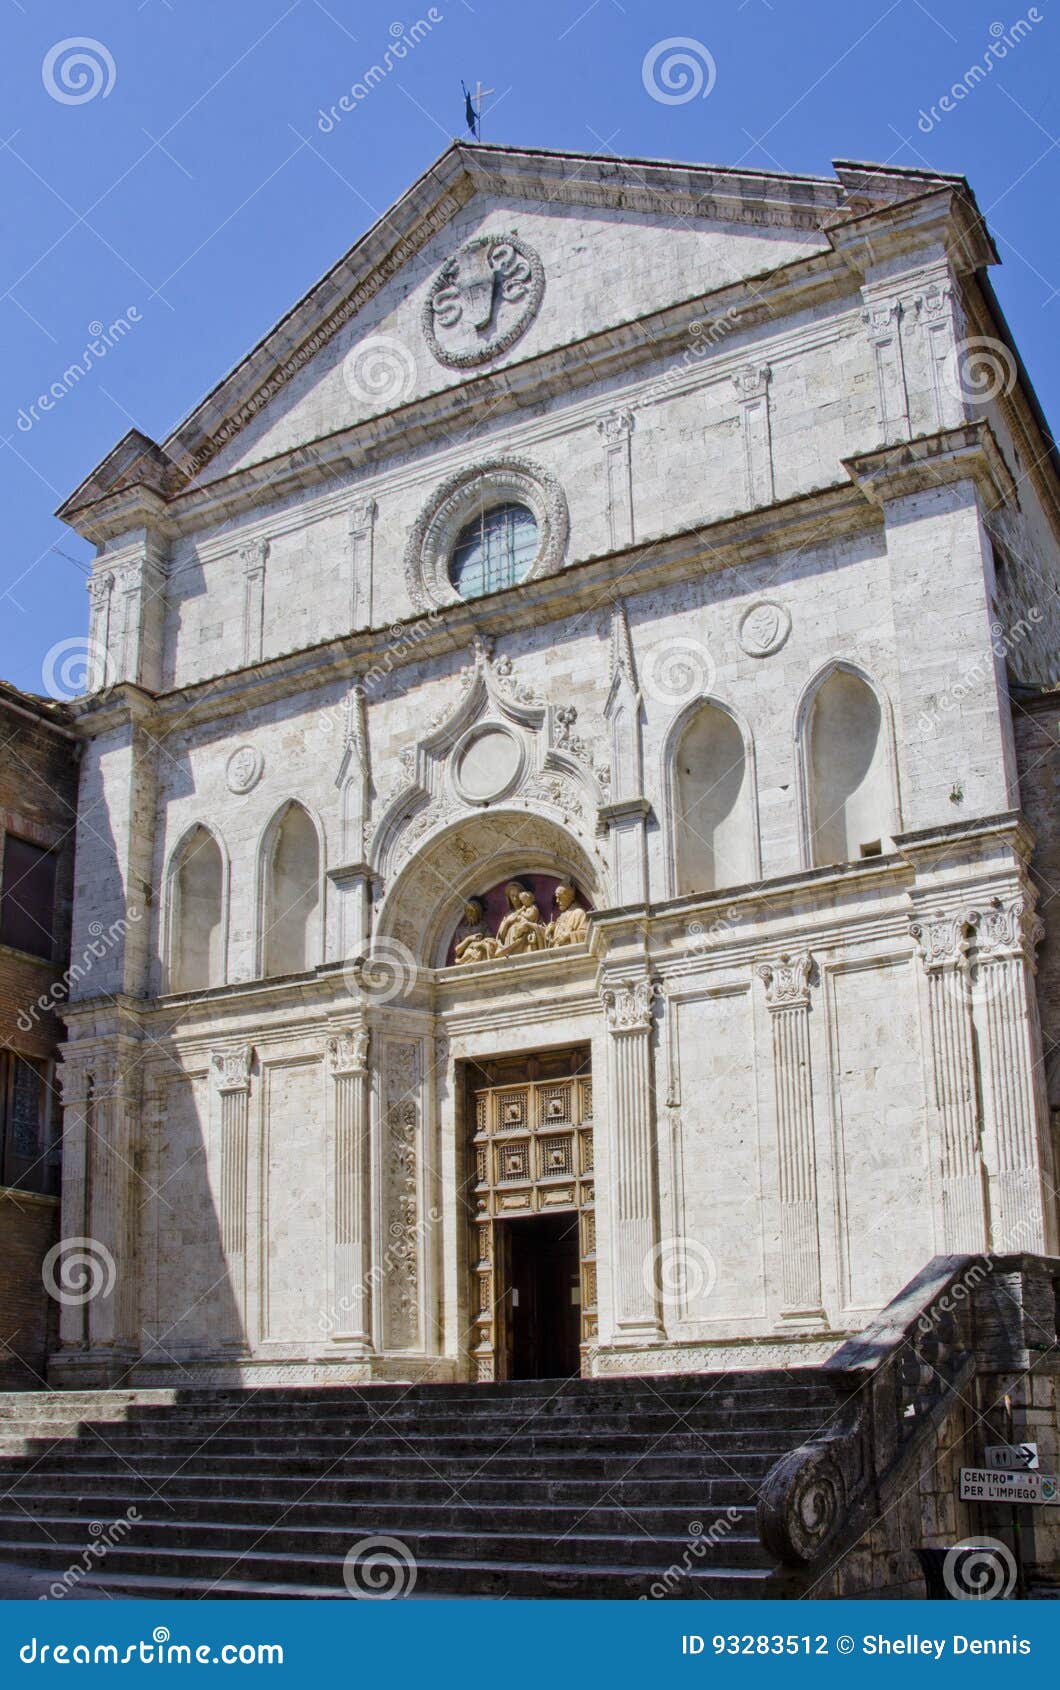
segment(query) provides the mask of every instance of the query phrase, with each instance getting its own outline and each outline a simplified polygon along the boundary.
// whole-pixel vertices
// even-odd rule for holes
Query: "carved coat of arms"
[[[513,235],[484,235],[467,242],[442,266],[433,283],[424,308],[424,330],[433,355],[446,366],[461,368],[482,363],[506,350],[523,333],[539,307],[544,288],[544,271],[540,258],[528,245]]]
[[[749,609],[741,619],[739,626],[739,638],[742,648],[748,655],[759,657],[770,655],[781,647],[787,637],[791,624],[790,614],[784,606],[773,601],[760,601]]]

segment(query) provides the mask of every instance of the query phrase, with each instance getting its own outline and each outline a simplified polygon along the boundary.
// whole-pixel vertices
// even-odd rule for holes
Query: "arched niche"
[[[610,902],[610,884],[604,858],[562,825],[545,816],[523,810],[492,810],[466,816],[427,840],[396,877],[379,908],[374,934],[377,941],[390,937],[405,947],[419,966],[445,967],[466,900],[516,878],[547,887],[564,878],[573,882],[585,907],[602,908]]]
[[[167,989],[172,992],[193,992],[224,984],[226,976],[226,864],[222,847],[213,832],[203,824],[196,824],[175,849],[167,878]]]
[[[712,699],[698,701],[677,720],[669,736],[666,751],[667,785],[670,796],[670,853],[671,892],[677,896],[705,893],[752,882],[761,877],[753,748],[750,737],[731,710]]]
[[[313,819],[303,805],[292,800],[274,820],[266,834],[262,855],[260,973],[267,977],[303,972],[319,964],[321,955],[322,856],[319,832]]]
[[[798,727],[803,790],[804,853],[807,866],[828,866],[878,856],[891,848],[897,825],[892,733],[889,709],[880,692],[864,673],[846,663],[835,663],[812,683],[800,707]]]

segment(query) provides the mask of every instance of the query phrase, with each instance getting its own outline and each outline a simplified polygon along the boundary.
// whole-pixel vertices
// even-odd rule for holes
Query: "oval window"
[[[522,504],[510,503],[483,510],[462,528],[456,539],[449,565],[449,581],[463,599],[472,599],[516,585],[527,578],[536,558],[539,542],[538,524],[531,510]]]

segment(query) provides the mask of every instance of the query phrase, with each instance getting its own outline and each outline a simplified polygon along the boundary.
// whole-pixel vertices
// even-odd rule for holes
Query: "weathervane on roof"
[[[473,136],[481,140],[482,104],[484,99],[496,91],[492,89],[483,89],[481,81],[477,79],[474,95],[470,93],[465,84],[461,83],[465,98],[465,118],[468,128]]]

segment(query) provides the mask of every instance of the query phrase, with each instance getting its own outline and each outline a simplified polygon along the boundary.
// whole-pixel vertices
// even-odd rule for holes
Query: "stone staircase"
[[[344,1568],[358,1589],[377,1590],[392,1578],[419,1596],[566,1597],[751,1597],[765,1594],[776,1567],[755,1526],[758,1489],[778,1457],[823,1430],[835,1412],[835,1395],[819,1371],[803,1370],[486,1385],[436,1385],[7,1395],[0,1400],[0,1560],[40,1568],[88,1593],[134,1596],[349,1598]],[[376,1549],[393,1565],[371,1562]]]

